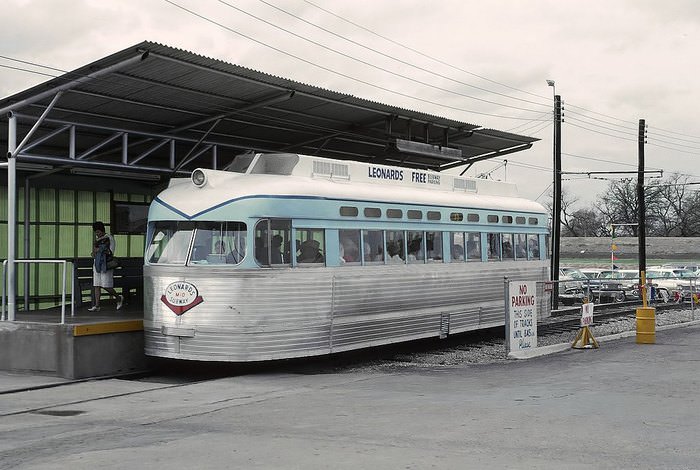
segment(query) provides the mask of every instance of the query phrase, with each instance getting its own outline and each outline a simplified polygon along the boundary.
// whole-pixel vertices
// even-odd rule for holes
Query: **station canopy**
[[[247,152],[285,152],[437,170],[469,166],[475,162],[527,149],[538,139],[509,133],[371,101],[274,76],[186,51],[150,42],[143,42],[0,101],[0,147],[8,149],[9,115],[16,117],[17,170],[47,173],[68,173],[157,180],[171,176],[186,176],[197,167],[222,169],[229,165],[235,156]]]

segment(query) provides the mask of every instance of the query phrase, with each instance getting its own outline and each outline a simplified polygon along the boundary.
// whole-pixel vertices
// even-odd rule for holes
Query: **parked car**
[[[641,298],[640,287],[639,271],[630,269],[615,269],[615,277],[623,284],[628,300],[638,300]]]
[[[624,283],[619,279],[616,271],[603,269],[589,268],[582,268],[580,271],[588,277],[587,286],[592,300],[596,300],[600,303],[605,303],[622,302],[629,299],[627,297],[634,297],[633,289],[625,289]]]
[[[658,290],[660,295],[663,297],[663,291],[666,290],[670,298],[675,298],[679,300],[691,297],[691,292],[697,291],[697,277],[694,272],[688,270],[677,268],[655,268],[647,270],[646,275],[646,279],[654,288]]]
[[[558,300],[564,305],[573,305],[576,303],[581,303],[585,297],[584,284],[588,279],[580,270],[573,268],[560,268],[559,277],[559,291]]]

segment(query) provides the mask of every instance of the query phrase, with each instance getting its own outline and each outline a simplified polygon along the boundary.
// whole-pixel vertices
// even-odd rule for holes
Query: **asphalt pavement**
[[[386,370],[369,367],[346,368],[335,371],[292,373],[281,368],[195,381],[172,376],[76,381],[24,374],[0,373],[0,469],[16,469],[249,469],[692,469],[700,467],[700,447],[695,445],[700,434],[700,325],[657,330],[655,344],[636,345],[634,335],[600,343],[600,349],[574,350],[565,347],[553,354],[502,363],[443,367],[409,367]]]

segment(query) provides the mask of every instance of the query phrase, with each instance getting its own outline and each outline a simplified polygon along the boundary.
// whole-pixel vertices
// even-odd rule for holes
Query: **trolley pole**
[[[646,271],[645,219],[645,197],[644,184],[645,162],[645,155],[644,151],[646,128],[645,120],[640,118],[638,132],[638,175],[637,188],[638,210],[638,234],[639,266],[640,274]]]

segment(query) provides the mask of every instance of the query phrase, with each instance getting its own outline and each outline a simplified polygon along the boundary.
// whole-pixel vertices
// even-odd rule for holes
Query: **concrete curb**
[[[508,356],[509,359],[523,360],[561,352],[572,349],[570,343],[561,343],[557,344],[540,347],[530,350],[511,352]],[[622,332],[605,336],[595,339],[599,343],[606,342],[626,338],[632,336],[636,336],[636,330]],[[660,326],[656,326],[655,331],[663,331],[678,328],[690,327],[700,325],[700,320],[696,320],[682,323]]]

